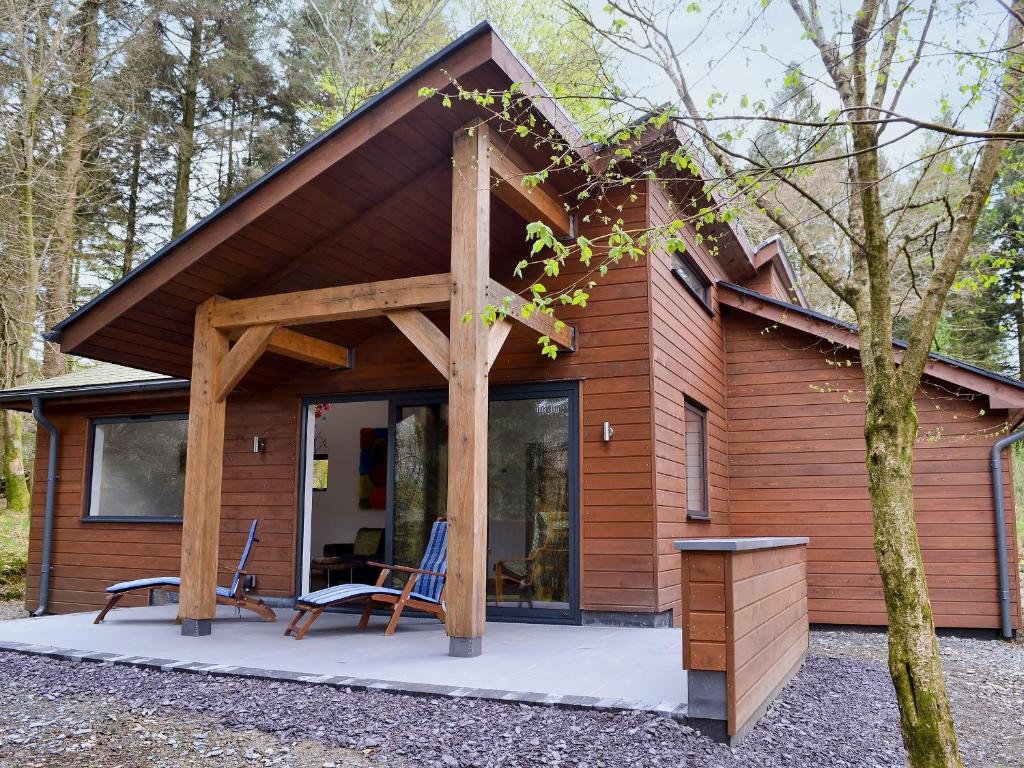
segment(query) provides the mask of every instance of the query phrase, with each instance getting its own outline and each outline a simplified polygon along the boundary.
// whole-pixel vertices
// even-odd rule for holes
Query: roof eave
[[[738,310],[747,312],[800,331],[813,334],[837,344],[859,350],[859,341],[856,326],[822,314],[801,306],[770,297],[748,288],[723,281],[717,284],[726,290],[718,295],[720,303]],[[947,356],[931,353],[924,372],[928,376],[948,382],[989,397],[989,408],[1012,411],[1024,407],[1024,383]],[[894,340],[894,350],[906,349],[906,342]],[[740,301],[729,301],[729,292],[739,297]],[[755,302],[763,307],[760,311],[750,303]],[[797,315],[802,322],[798,322],[790,313]]]

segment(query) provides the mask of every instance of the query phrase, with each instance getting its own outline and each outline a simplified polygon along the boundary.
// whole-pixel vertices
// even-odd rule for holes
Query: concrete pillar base
[[[212,619],[191,619],[187,618],[182,621],[181,628],[181,635],[191,637],[208,636],[212,634]]]
[[[482,637],[466,638],[454,637],[450,637],[449,652],[449,656],[468,658],[480,656],[482,652]]]

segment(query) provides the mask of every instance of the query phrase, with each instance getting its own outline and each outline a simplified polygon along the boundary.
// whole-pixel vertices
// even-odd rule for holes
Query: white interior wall
[[[322,554],[324,544],[352,542],[358,529],[362,527],[385,528],[385,510],[362,510],[358,505],[359,432],[363,427],[386,428],[388,424],[388,405],[386,401],[366,401],[361,402],[334,403],[322,418],[316,420],[315,446],[322,446],[325,439],[329,458],[327,490],[312,492],[312,514],[310,552],[314,557]]]

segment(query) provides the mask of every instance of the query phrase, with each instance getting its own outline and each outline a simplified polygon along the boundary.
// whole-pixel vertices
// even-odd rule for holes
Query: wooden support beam
[[[491,145],[489,158],[490,162],[490,172],[494,185],[494,194],[527,221],[541,221],[551,228],[555,237],[565,237],[573,234],[570,217],[564,206],[541,187],[529,187],[523,185],[523,178],[531,173],[522,168],[495,145]]]
[[[352,349],[285,328],[278,328],[270,337],[267,347],[267,351],[294,359],[332,369],[347,369],[352,367]]]
[[[390,310],[410,308],[435,309],[447,306],[450,298],[451,276],[446,273],[286,293],[222,302],[216,309],[212,322],[215,328],[227,330],[260,324],[275,323],[283,326],[307,324],[379,316]]]
[[[182,622],[182,635],[210,634],[211,620],[215,617],[225,414],[225,400],[218,397],[218,369],[228,352],[229,338],[213,326],[213,317],[221,298],[211,297],[200,304],[196,309],[190,393],[181,553],[179,618]]]
[[[509,320],[503,320],[499,319],[489,328],[487,360],[487,367],[489,371],[494,363],[500,351],[512,328],[512,322]]]
[[[557,346],[567,351],[576,351],[575,329],[571,326],[557,327],[555,318],[540,312],[533,312],[527,318],[523,315],[522,308],[526,301],[520,296],[496,281],[490,279],[487,294],[487,303],[500,307],[504,306],[504,300],[508,297],[508,317],[540,335],[549,337]]]
[[[248,327],[218,365],[216,395],[217,400],[223,401],[241,380],[267,348],[271,337],[277,329],[275,323]]]
[[[450,345],[451,371],[449,382],[449,467],[447,506],[449,531],[446,627],[450,642],[450,656],[475,656],[481,653],[486,611],[487,521],[488,330],[478,317],[486,303],[489,269],[490,174],[488,164],[489,128],[484,122],[463,127],[454,134],[452,204]],[[461,321],[468,312],[474,316],[471,322]]]
[[[387,312],[386,315],[396,326],[447,380],[450,375],[450,346],[448,336],[418,309],[406,309]]]

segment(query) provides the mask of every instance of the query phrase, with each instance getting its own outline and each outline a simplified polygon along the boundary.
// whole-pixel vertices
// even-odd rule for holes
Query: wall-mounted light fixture
[[[255,436],[253,438],[253,453],[261,453],[265,451],[265,440],[263,437]]]
[[[614,429],[609,421],[604,421],[602,428],[602,440],[605,442],[609,442],[614,434]]]

